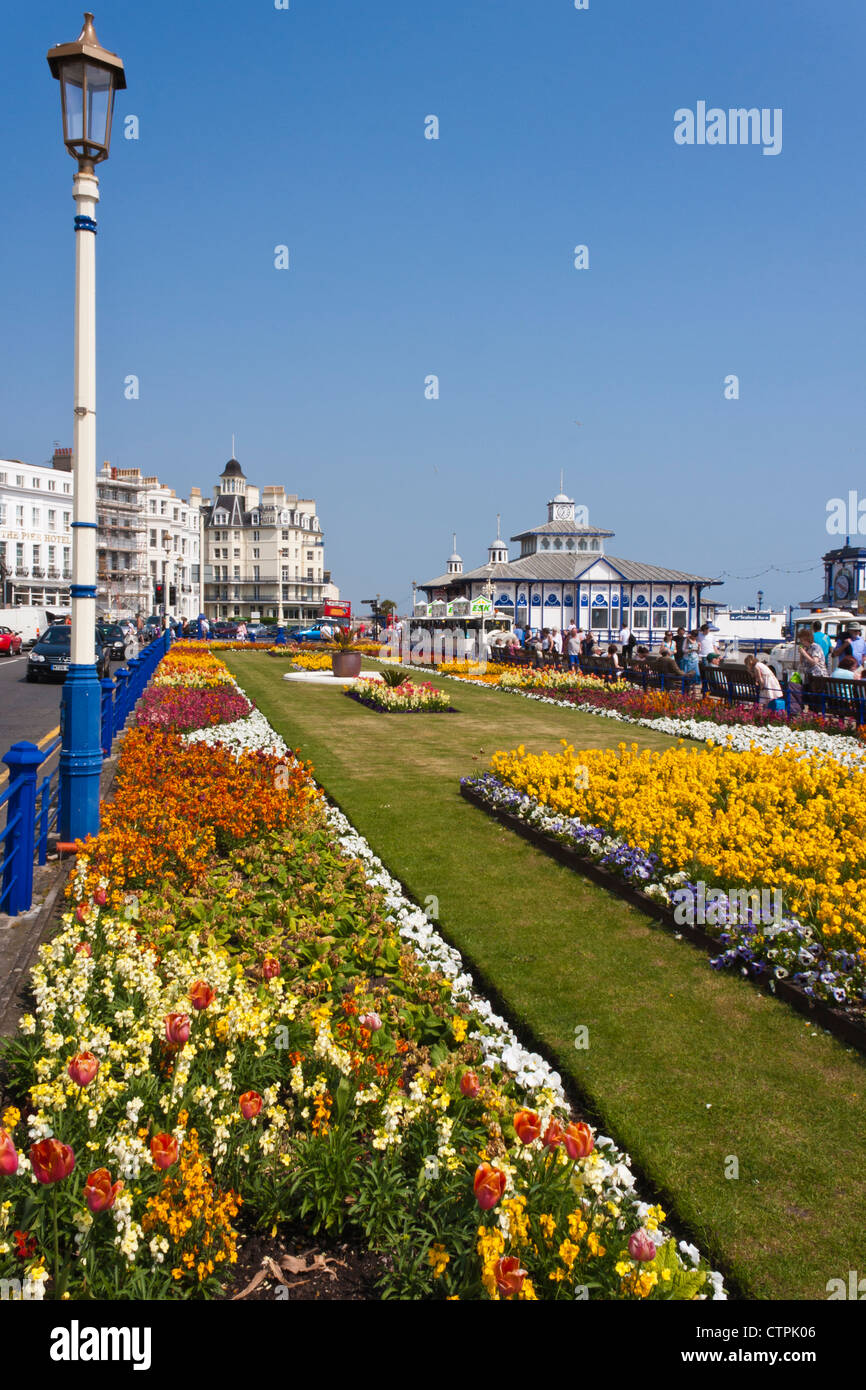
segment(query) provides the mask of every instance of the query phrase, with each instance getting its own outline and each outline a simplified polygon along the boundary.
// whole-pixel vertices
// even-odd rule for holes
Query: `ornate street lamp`
[[[60,81],[64,143],[79,165],[72,185],[75,204],[76,262],[74,333],[74,386],[73,469],[74,491],[71,646],[69,666],[61,699],[60,810],[60,841],[69,842],[98,832],[99,824],[99,797],[102,760],[101,737],[101,688],[94,661],[96,593],[95,268],[96,205],[100,196],[94,166],[108,158],[115,91],[127,87],[122,59],[100,46],[93,28],[93,15],[85,12],[83,29],[75,42],[56,46],[46,55],[53,76]]]

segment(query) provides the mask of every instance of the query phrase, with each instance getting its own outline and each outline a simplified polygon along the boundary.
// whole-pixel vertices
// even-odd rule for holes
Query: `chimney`
[[[56,446],[52,458],[52,468],[70,473],[72,469],[72,447],[64,448]]]

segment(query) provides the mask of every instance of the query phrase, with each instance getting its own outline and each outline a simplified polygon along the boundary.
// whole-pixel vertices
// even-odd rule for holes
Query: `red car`
[[[0,627],[0,654],[9,657],[20,654],[22,647],[22,640],[21,636],[8,627]]]

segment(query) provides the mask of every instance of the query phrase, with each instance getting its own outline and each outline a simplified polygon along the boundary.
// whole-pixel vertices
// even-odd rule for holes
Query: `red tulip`
[[[541,1121],[537,1113],[526,1109],[520,1109],[515,1114],[513,1123],[516,1134],[523,1144],[528,1145],[535,1141],[541,1133]]]
[[[197,980],[190,989],[189,996],[192,1004],[195,1009],[200,1011],[209,1007],[215,997],[215,991],[205,980]]]
[[[188,1015],[180,1013],[171,1013],[165,1017],[165,1032],[167,1041],[174,1046],[180,1047],[184,1045],[189,1037],[191,1022]]]
[[[9,1133],[4,1129],[0,1129],[0,1176],[11,1176],[16,1173],[19,1165],[19,1156]]]
[[[99,1069],[100,1062],[91,1051],[84,1051],[75,1055],[71,1060],[68,1066],[68,1073],[75,1084],[82,1088],[88,1086],[94,1079]]]
[[[382,1021],[377,1013],[372,1011],[360,1018],[359,1022],[361,1027],[366,1029],[372,1033],[379,1030],[382,1026]]]
[[[562,1142],[564,1132],[561,1124],[556,1118],[551,1118],[542,1137],[542,1143],[545,1148],[555,1148]]]
[[[178,1140],[171,1135],[166,1133],[159,1133],[151,1141],[151,1152],[154,1163],[159,1169],[167,1169],[177,1161],[179,1151]]]
[[[262,966],[262,972],[264,979],[268,981],[280,975],[281,969],[279,961],[272,955],[267,955],[264,960]]]
[[[75,1158],[72,1148],[51,1137],[32,1145],[29,1152],[30,1161],[37,1180],[43,1184],[55,1183],[65,1178],[74,1170]]]
[[[83,903],[79,903],[76,909],[75,915],[79,923],[84,923],[87,919],[87,906]]]
[[[261,1110],[263,1102],[261,1095],[254,1091],[250,1090],[242,1094],[239,1099],[240,1110],[244,1118],[248,1120],[258,1115]]]
[[[86,1181],[84,1189],[85,1202],[92,1213],[97,1213],[110,1209],[114,1204],[118,1195],[123,1188],[123,1181],[118,1181],[112,1185],[109,1171],[103,1167],[90,1173]]]
[[[460,1090],[463,1096],[472,1099],[476,1098],[480,1091],[480,1087],[477,1076],[474,1072],[468,1071],[463,1073],[460,1082]]]
[[[105,907],[107,903],[107,896],[105,890],[100,888],[95,891],[93,900],[96,906]]]
[[[575,1160],[587,1157],[594,1150],[594,1140],[589,1125],[584,1122],[569,1123],[562,1137],[570,1159]]]
[[[75,954],[84,954],[89,958],[93,956],[92,947],[89,942],[84,941],[77,943],[75,949]]]
[[[518,1294],[527,1275],[527,1271],[521,1268],[519,1259],[513,1256],[499,1259],[494,1268],[494,1275],[497,1287],[501,1294],[508,1297]]]
[[[476,1170],[473,1184],[474,1192],[479,1205],[482,1210],[489,1210],[499,1202],[505,1190],[506,1182],[506,1174],[487,1163],[483,1161]]]
[[[635,1261],[645,1262],[653,1260],[656,1254],[656,1247],[648,1232],[642,1228],[631,1234],[628,1243],[628,1252]]]

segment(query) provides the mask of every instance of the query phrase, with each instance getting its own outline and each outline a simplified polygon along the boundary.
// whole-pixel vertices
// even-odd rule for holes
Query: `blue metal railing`
[[[61,744],[59,736],[44,751],[27,741],[14,744],[2,760],[9,769],[9,784],[0,796],[0,810],[6,807],[6,822],[0,833],[0,911],[14,917],[32,906],[34,864],[44,865],[47,860],[49,834],[58,827],[60,819],[60,788],[59,765],[39,782],[37,772],[57,751]],[[160,661],[171,645],[171,634],[166,633],[153,641],[112,678],[102,679],[102,749],[104,759],[110,755],[114,741],[125,725]]]

